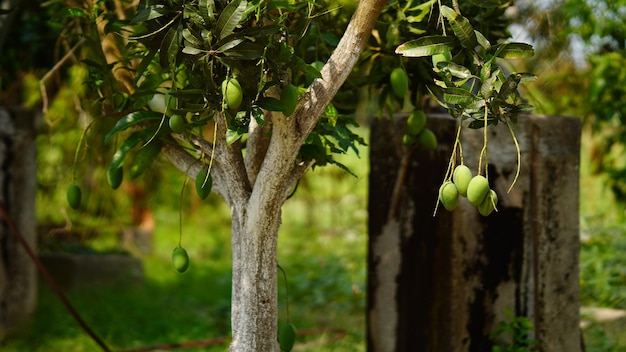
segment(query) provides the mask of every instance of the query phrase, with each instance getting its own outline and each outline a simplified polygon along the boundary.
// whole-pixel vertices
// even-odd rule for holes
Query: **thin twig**
[[[42,109],[44,114],[47,114],[49,102],[48,104],[47,91],[45,83],[49,77],[57,71],[73,54],[78,48],[80,46],[85,42],[85,38],[81,38],[50,70],[41,78],[39,82],[43,105]]]

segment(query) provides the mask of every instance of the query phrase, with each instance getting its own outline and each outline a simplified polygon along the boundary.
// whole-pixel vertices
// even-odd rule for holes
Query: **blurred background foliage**
[[[73,239],[98,251],[117,249],[119,232],[124,228],[154,222],[155,242],[152,254],[140,254],[147,268],[145,284],[122,293],[114,287],[74,292],[71,297],[102,333],[119,348],[224,335],[228,333],[230,222],[221,201],[213,196],[201,203],[188,185],[183,189],[184,177],[164,162],[158,162],[148,176],[125,183],[122,190],[112,191],[106,182],[106,167],[114,148],[102,144],[102,137],[114,121],[89,118],[100,114],[95,106],[84,106],[80,99],[97,93],[84,81],[94,81],[70,45],[76,38],[64,42],[68,18],[63,2],[22,0],[12,13],[12,25],[0,29],[8,33],[0,47],[0,105],[40,109],[45,105],[48,111],[42,118],[38,140],[38,221],[45,227],[68,227],[84,234],[86,229],[98,229],[98,236]],[[581,302],[586,305],[626,309],[626,218],[626,123],[626,0],[520,0],[499,17],[503,22],[478,21],[477,30],[504,38],[509,30],[516,41],[531,41],[536,51],[534,58],[517,64],[511,70],[536,73],[538,80],[525,85],[525,95],[541,114],[580,117],[584,123],[581,163]],[[278,259],[289,274],[291,315],[298,327],[345,327],[349,336],[328,351],[364,351],[364,331],[367,176],[367,149],[361,148],[360,159],[352,154],[341,160],[355,172],[357,179],[336,168],[318,169],[304,177],[295,196],[286,205]],[[51,294],[42,286],[41,307],[33,325],[21,337],[0,346],[1,351],[93,350],[93,346],[77,332]],[[345,111],[358,110],[354,105],[355,90],[369,74],[387,77],[395,57],[389,53],[389,64],[372,67],[360,66],[336,104]],[[193,262],[189,275],[177,276],[169,266],[169,253],[177,243],[180,209],[183,215],[183,237]],[[595,327],[586,331],[587,351],[617,351],[626,349],[625,339]],[[83,188],[86,206],[79,212],[71,211],[65,200],[65,189],[77,177]],[[388,52],[408,34],[396,29],[403,18],[390,12],[380,20],[387,29],[380,37],[399,41],[387,47]],[[168,328],[182,325],[165,337],[155,322],[161,320],[158,316],[146,319],[146,313],[165,308],[171,318]],[[89,304],[93,298],[112,298],[107,309]],[[335,1],[347,11],[354,11],[353,1]],[[326,34],[323,42],[332,50],[333,36]],[[316,50],[310,61],[327,59]],[[481,14],[464,11],[467,17],[479,19]],[[367,120],[360,115],[359,121],[366,126]],[[367,126],[358,131],[366,137]],[[412,65],[423,65],[416,59]]]

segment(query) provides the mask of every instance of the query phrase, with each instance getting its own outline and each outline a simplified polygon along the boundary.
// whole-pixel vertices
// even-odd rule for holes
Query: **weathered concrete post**
[[[578,220],[580,125],[579,119],[558,117],[522,116],[514,127],[521,149],[521,173],[513,190],[506,194],[516,172],[516,150],[508,129],[502,125],[489,128],[489,179],[499,196],[498,210],[484,219],[464,197],[452,213],[440,208],[435,218],[433,212],[455,138],[456,121],[446,116],[429,116],[428,126],[438,135],[439,147],[436,151],[428,151],[415,147],[407,164],[405,177],[394,197],[394,187],[402,163],[403,151],[401,143],[404,120],[395,125],[387,121],[377,121],[372,128],[369,215],[368,350],[374,352],[426,351],[431,352],[491,351],[493,344],[490,335],[499,322],[508,320],[505,313],[529,317],[535,328],[532,338],[539,340],[541,351],[568,352],[580,351],[578,286],[579,224]],[[462,140],[465,163],[475,174],[483,141],[483,130],[463,129]]]
[[[35,111],[28,110],[0,108],[0,200],[32,248],[36,248],[35,195],[36,188]],[[36,303],[37,279],[35,267],[4,221],[0,220],[0,341],[8,333],[15,329],[31,315],[35,308]]]

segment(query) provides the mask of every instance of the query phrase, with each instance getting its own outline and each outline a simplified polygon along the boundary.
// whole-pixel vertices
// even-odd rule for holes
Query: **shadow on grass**
[[[134,285],[106,284],[77,289],[67,292],[68,298],[94,331],[115,351],[158,344],[183,342],[230,335],[230,272],[199,265],[183,275],[178,274],[165,261],[149,260],[145,262],[147,274],[145,281]],[[98,351],[98,347],[70,316],[57,298],[48,287],[41,284],[37,313],[22,332],[6,341],[0,347],[0,351]],[[214,348],[199,348],[194,351],[222,351],[226,348],[222,345]],[[155,280],[151,273],[160,273]]]

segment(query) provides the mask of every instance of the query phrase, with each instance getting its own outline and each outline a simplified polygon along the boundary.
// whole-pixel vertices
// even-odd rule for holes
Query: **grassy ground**
[[[106,285],[69,291],[69,298],[96,332],[115,350],[120,350],[158,344],[199,340],[229,336],[230,279],[230,226],[227,209],[215,198],[201,204],[191,202],[184,207],[183,245],[188,249],[191,259],[191,268],[181,276],[171,267],[170,254],[178,242],[178,191],[161,191],[155,202],[156,233],[153,253],[142,257],[145,270],[145,282],[134,285]],[[359,177],[355,178],[335,167],[317,168],[303,179],[295,196],[285,204],[279,243],[279,262],[288,275],[290,320],[300,329],[343,329],[347,333],[342,339],[329,343],[333,335],[316,334],[298,339],[300,351],[342,352],[365,351],[365,308],[367,193],[367,150],[362,150],[360,159],[350,155],[344,160]],[[626,221],[598,176],[589,176],[587,161],[583,152],[581,188],[581,227],[584,239],[581,250],[581,302],[585,305],[626,309]],[[55,297],[42,284],[37,314],[25,330],[0,346],[0,352],[97,351],[97,347],[68,315]],[[626,351],[626,336],[621,328],[595,324],[584,331],[588,352]],[[280,277],[280,322],[285,321],[287,312],[284,280]],[[189,348],[184,351],[224,351],[226,344],[213,346]],[[110,246],[114,241],[111,237],[98,239],[93,246]]]

